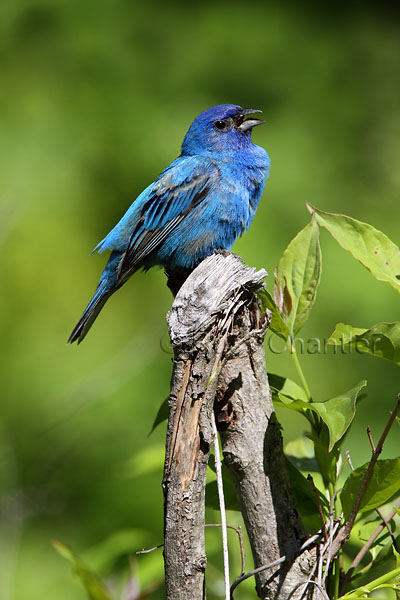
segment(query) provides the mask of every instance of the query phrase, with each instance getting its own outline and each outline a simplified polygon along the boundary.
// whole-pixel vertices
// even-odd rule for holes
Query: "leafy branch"
[[[342,545],[348,540],[352,529],[361,506],[364,496],[371,478],[379,456],[382,451],[384,443],[400,409],[400,393],[399,395],[394,408],[390,416],[383,432],[374,451],[372,452],[372,456],[362,480],[360,488],[354,503],[354,505],[347,521],[340,530],[334,541],[332,549],[333,553],[336,554]]]
[[[305,324],[315,300],[321,275],[321,251],[319,243],[319,227],[325,228],[344,249],[348,252],[377,279],[390,284],[396,291],[400,292],[400,250],[386,235],[369,225],[347,216],[324,212],[307,203],[312,220],[289,244],[275,270],[275,282],[273,295],[266,291],[261,292],[264,307],[270,309],[272,316],[270,330],[284,340],[291,355],[299,378],[300,386],[287,378],[274,375],[270,376],[271,388],[275,404],[298,412],[308,420],[312,430],[306,435],[313,441],[315,458],[331,503],[329,517],[312,477],[308,475],[319,521],[338,515],[342,505],[344,512],[345,522],[339,527],[335,539],[331,538],[330,557],[337,557],[342,546],[349,537],[359,513],[380,506],[398,491],[398,459],[387,461],[378,461],[386,437],[396,418],[399,408],[398,400],[376,448],[372,447],[372,456],[369,464],[355,470],[348,478],[342,490],[337,490],[337,483],[340,470],[340,446],[355,416],[356,404],[367,382],[362,381],[350,391],[328,400],[320,401],[312,395],[301,365],[295,343],[295,336]],[[345,349],[355,348],[358,352],[386,359],[400,366],[400,322],[388,323],[382,322],[367,328],[359,328],[339,323],[329,338],[328,345]],[[340,574],[340,561],[335,558],[330,586],[333,598],[338,598],[339,577],[348,577]],[[304,504],[304,488],[297,474],[293,482],[295,486],[302,485],[302,501]],[[367,550],[359,550],[361,558],[352,565],[352,573]],[[329,561],[324,566],[325,580],[329,571]]]
[[[353,560],[344,578],[343,577],[342,587],[344,587],[350,580],[355,570],[361,562],[364,557],[376,540],[385,527],[388,527],[388,525],[395,515],[400,508],[400,501],[396,503],[394,508],[390,511],[386,517],[382,518],[382,523],[378,525],[375,530]]]

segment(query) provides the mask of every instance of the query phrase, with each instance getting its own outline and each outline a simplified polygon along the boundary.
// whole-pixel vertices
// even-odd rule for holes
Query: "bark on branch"
[[[246,267],[235,255],[215,254],[203,261],[188,278],[177,295],[167,319],[174,352],[174,364],[171,387],[164,479],[165,542],[164,551],[167,600],[198,600],[205,598],[204,573],[206,562],[204,534],[205,478],[212,438],[211,415],[214,409],[223,445],[224,458],[234,482],[252,548],[256,568],[285,555],[290,558],[276,571],[263,571],[256,576],[258,597],[276,599],[287,598],[296,585],[307,580],[314,562],[313,557],[307,551],[297,556],[306,537],[295,506],[286,472],[279,424],[276,420],[270,396],[265,364],[264,338],[267,326],[266,317],[260,314],[260,305],[255,293],[262,287],[267,272]]]

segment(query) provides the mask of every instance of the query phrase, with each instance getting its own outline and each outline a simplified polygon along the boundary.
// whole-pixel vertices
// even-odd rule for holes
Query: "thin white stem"
[[[331,512],[330,517],[330,527],[329,540],[326,547],[325,546],[324,555],[327,549],[327,554],[325,568],[323,576],[321,583],[324,587],[329,572],[330,564],[332,557],[332,547],[334,536],[336,532],[339,527],[339,521],[335,522],[333,520],[333,516]]]
[[[229,563],[229,559],[227,535],[227,528],[225,504],[223,487],[222,472],[222,467],[220,453],[220,447],[214,413],[212,411],[212,418],[211,416],[214,440],[215,464],[217,480],[217,485],[221,518],[222,540],[224,568],[225,592],[225,600],[230,600],[230,584]]]

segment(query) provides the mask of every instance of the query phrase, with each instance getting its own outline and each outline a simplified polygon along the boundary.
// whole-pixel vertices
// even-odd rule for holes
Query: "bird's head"
[[[214,155],[229,154],[239,150],[245,150],[252,145],[251,134],[252,128],[263,123],[263,120],[252,118],[246,118],[246,116],[262,112],[259,110],[244,108],[236,105],[225,104],[210,108],[199,115],[192,123],[184,139],[182,146],[182,154],[186,155],[201,154],[205,153]]]

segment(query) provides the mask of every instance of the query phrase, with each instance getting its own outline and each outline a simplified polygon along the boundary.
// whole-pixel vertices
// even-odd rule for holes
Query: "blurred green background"
[[[88,254],[116,222],[136,196],[179,152],[180,144],[192,119],[204,109],[223,102],[263,109],[266,124],[254,131],[253,140],[267,149],[272,159],[271,177],[251,230],[233,248],[251,265],[266,268],[271,274],[288,242],[308,221],[305,201],[332,212],[343,212],[377,227],[399,243],[400,141],[400,31],[398,14],[388,11],[385,3],[335,4],[252,2],[249,8],[238,2],[198,4],[78,0],[4,0],[0,18],[1,77],[0,144],[1,343],[0,492],[0,600],[81,600],[87,596],[50,542],[56,538],[69,545],[108,581],[117,599],[130,568],[127,554],[162,542],[162,467],[165,426],[148,437],[159,404],[168,395],[171,359],[165,316],[172,302],[162,270],[137,275],[109,302],[82,346],[66,346],[66,339],[94,290],[106,257]],[[399,318],[399,297],[391,287],[376,281],[322,231],[323,276],[315,307],[303,337],[327,338],[339,320],[362,328]],[[368,378],[368,397],[360,404],[353,430],[345,442],[357,467],[370,457],[365,428],[369,422],[377,439],[400,387],[397,367],[369,356],[321,354],[300,356],[314,396],[322,401],[349,389],[362,379]],[[210,599],[221,595],[220,533],[207,530],[210,565],[207,573]],[[160,549],[131,563],[144,586],[162,577],[162,557]],[[288,355],[268,352],[269,370],[297,378]],[[280,412],[286,442],[300,435],[302,424],[295,415]],[[391,432],[383,457],[398,453],[398,431]],[[255,597],[250,581],[237,594],[239,600]],[[233,558],[233,575],[239,572],[237,558]],[[208,521],[218,522],[218,515],[210,512]],[[150,597],[163,598],[162,588]]]

